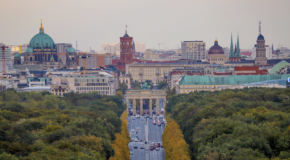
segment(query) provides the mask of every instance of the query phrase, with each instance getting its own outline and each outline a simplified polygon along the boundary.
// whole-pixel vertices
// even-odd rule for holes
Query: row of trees
[[[113,157],[109,157],[111,158],[108,160],[130,160],[129,152],[129,148],[128,144],[130,141],[129,133],[128,130],[127,125],[128,127],[128,123],[127,119],[128,115],[126,111],[124,111],[121,117],[122,122],[122,126],[121,133],[116,133],[116,138],[113,143],[112,145],[115,151],[115,153]]]
[[[187,143],[185,142],[184,137],[181,130],[179,125],[173,120],[167,117],[167,124],[164,130],[164,132],[162,136],[162,140],[165,152],[165,159],[176,160],[190,160],[189,147]]]
[[[122,120],[119,118],[125,109],[125,107],[122,99],[123,95],[119,93],[117,96],[107,96],[101,95],[97,92],[80,94],[72,92],[60,97],[53,95],[48,92],[19,92],[17,93],[13,90],[8,90],[0,93],[0,159],[25,159],[29,160],[50,159],[90,159],[105,160],[114,155],[114,149],[111,143],[116,139],[116,135],[121,134],[122,126]]]
[[[187,94],[180,94],[169,97],[165,112],[172,114],[169,116],[174,119],[180,126],[185,140],[189,145],[192,160],[202,159],[209,160],[226,160],[245,159],[249,160],[282,159],[290,159],[290,107],[290,89],[260,88],[246,88],[241,90],[227,90],[212,92],[194,92]]]

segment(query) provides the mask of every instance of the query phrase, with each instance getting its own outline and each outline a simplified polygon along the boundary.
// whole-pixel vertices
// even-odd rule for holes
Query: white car
[[[135,142],[138,142],[138,140],[139,139],[135,138]]]
[[[135,132],[134,128],[133,130],[132,128],[131,133],[134,134]]]

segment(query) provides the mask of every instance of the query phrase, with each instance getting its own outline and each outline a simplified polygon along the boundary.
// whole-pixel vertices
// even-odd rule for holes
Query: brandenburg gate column
[[[133,99],[133,115],[136,116],[136,99]]]
[[[152,115],[152,99],[150,97],[149,102],[149,113],[151,117]]]
[[[166,102],[166,95],[163,100],[163,107],[164,113],[163,113],[165,116],[165,112]]]
[[[129,109],[130,103],[129,105],[129,100],[126,96],[126,100],[127,110],[128,115],[129,113]]]
[[[143,114],[143,100],[144,99],[140,98],[140,116],[144,115]]]
[[[159,98],[157,98],[156,101],[156,115],[159,115]]]

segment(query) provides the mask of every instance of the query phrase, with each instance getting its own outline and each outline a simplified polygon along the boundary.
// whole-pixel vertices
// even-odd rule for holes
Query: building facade
[[[201,41],[182,41],[181,44],[182,55],[182,59],[186,59],[201,60],[205,59],[205,54],[206,46],[205,42]]]
[[[207,58],[207,62],[210,62],[210,64],[221,64],[221,65],[226,63],[227,59],[226,54],[225,56],[224,51],[222,47],[218,45],[218,41],[216,40],[215,39],[214,46],[211,47],[208,52]]]
[[[127,28],[125,34],[123,37],[120,37],[120,51],[121,51],[120,55],[120,59],[117,64],[117,66],[116,68],[121,71],[126,71],[126,65],[129,64],[133,63],[133,55],[132,51],[133,45],[132,39],[133,41],[133,37],[129,37],[129,35],[127,33]]]
[[[143,58],[147,60],[154,59],[159,59],[160,57],[159,56],[159,52],[158,54],[157,50],[155,50],[147,49],[144,54]]]
[[[239,41],[239,36],[238,34],[237,42],[237,46],[235,46],[235,51],[233,51],[233,47],[232,34],[231,36],[231,44],[230,49],[229,62],[241,62],[241,56]]]
[[[51,91],[50,92],[55,95],[57,95],[63,97],[64,94],[69,93],[70,89],[69,90],[69,85],[51,85]]]
[[[97,91],[101,94],[106,95],[115,95],[116,93],[116,81],[113,79],[116,79],[112,76],[108,76],[100,74],[100,75],[79,76],[74,75],[68,76],[66,76],[52,77],[52,85],[68,85],[70,90],[76,92],[83,93],[87,93]]]
[[[44,33],[44,29],[41,22],[41,26],[39,30],[39,33],[34,36],[31,40],[28,47],[27,48],[24,55],[24,64],[26,65],[28,65],[45,64],[43,65],[49,68],[58,66],[57,47],[54,42],[52,38],[48,35]]]
[[[57,49],[57,53],[63,53],[67,52],[67,51],[71,46],[72,48],[72,44],[66,43],[57,43],[56,45]]]

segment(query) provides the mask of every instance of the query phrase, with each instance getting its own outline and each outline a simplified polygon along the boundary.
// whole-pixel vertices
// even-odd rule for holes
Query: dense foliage
[[[128,87],[126,83],[120,83],[119,88],[117,91],[121,91],[124,96],[126,93],[126,91]]]
[[[159,83],[158,81],[157,87],[158,89],[162,89],[167,88],[167,82],[165,81],[160,81]]]
[[[21,92],[17,93],[13,90],[8,90],[0,93],[0,159],[25,159],[29,160],[54,159],[91,159],[104,160],[114,155],[114,151],[112,143],[121,132],[122,121],[120,117],[124,110],[124,105],[121,94],[114,96],[105,96],[101,95],[97,92],[81,94],[72,92],[67,94],[63,97],[52,95],[48,92]]]
[[[165,152],[165,159],[174,160],[190,160],[189,147],[187,143],[185,142],[184,137],[181,130],[179,125],[173,120],[167,117],[167,124],[165,128],[162,136],[162,140]]]
[[[180,125],[186,141],[190,146],[191,155],[191,159],[206,160],[233,160],[280,159],[290,159],[290,89],[260,88],[246,88],[242,90],[227,90],[212,92],[194,92],[187,94],[182,94],[171,96],[168,100],[166,108],[166,112],[171,114],[171,117]]]
[[[128,122],[127,119],[128,115],[126,111],[124,111],[120,118],[122,121],[122,126],[121,133],[116,133],[116,138],[112,144],[115,152],[114,156],[109,159],[110,160],[130,160],[129,152],[129,148],[128,143],[130,142],[130,138],[127,126],[128,126]]]

